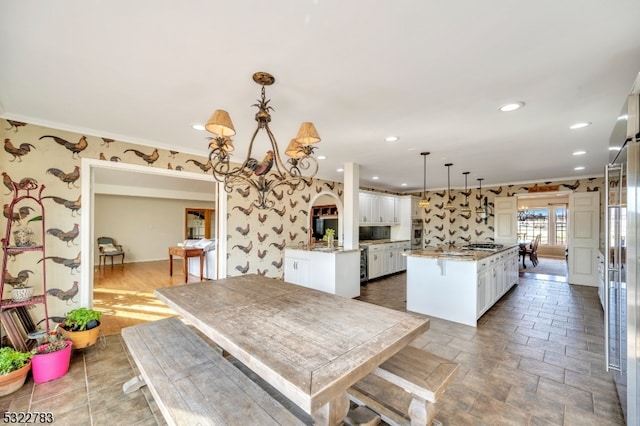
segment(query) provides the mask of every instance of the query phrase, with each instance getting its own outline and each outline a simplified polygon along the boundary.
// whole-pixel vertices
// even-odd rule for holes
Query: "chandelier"
[[[209,144],[209,160],[212,166],[212,174],[217,181],[223,182],[226,193],[232,193],[234,186],[247,185],[257,191],[258,197],[251,205],[261,209],[272,209],[275,205],[275,199],[281,199],[281,194],[277,194],[276,189],[282,186],[290,196],[296,191],[310,185],[318,170],[317,160],[313,156],[314,144],[321,140],[313,124],[309,122],[303,122],[296,137],[291,140],[285,151],[287,162],[282,161],[277,142],[269,127],[271,119],[270,113],[273,109],[269,104],[270,100],[265,98],[265,87],[273,84],[276,80],[270,73],[258,72],[253,75],[253,81],[262,86],[261,97],[254,106],[258,108],[255,118],[257,127],[251,139],[246,157],[239,166],[231,166],[230,155],[234,148],[231,138],[236,132],[228,112],[223,110],[216,110],[206,124],[205,129],[214,135]],[[252,156],[254,143],[258,134],[262,130],[267,134],[271,147],[259,158]]]

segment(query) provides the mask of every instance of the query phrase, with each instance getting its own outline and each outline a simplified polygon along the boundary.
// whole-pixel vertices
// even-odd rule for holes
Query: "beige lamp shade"
[[[205,129],[210,132],[217,135],[222,136],[232,136],[236,134],[233,124],[229,115],[227,111],[221,110],[216,110],[205,125]]]
[[[319,142],[321,140],[319,136],[317,131],[314,126],[312,122],[302,122],[301,126],[295,139],[298,142],[304,145],[307,145]]]
[[[295,139],[292,139],[289,144],[285,152],[286,155],[292,158],[302,158],[306,156],[304,152],[301,148],[302,144]]]

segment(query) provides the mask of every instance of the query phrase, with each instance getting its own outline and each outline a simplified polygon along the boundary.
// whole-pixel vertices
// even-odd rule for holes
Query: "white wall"
[[[116,243],[122,244],[125,251],[125,262],[137,262],[163,260],[168,259],[168,247],[184,241],[185,223],[185,207],[214,209],[216,203],[191,200],[178,200],[162,198],[148,198],[117,195],[95,194],[95,237],[109,236],[115,239]],[[94,264],[98,265],[98,253],[97,248]]]

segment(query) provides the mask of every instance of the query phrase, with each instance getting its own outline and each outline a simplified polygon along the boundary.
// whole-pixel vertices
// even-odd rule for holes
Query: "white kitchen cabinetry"
[[[368,246],[368,279],[372,279],[406,270],[406,257],[402,255],[405,249],[410,249],[410,242],[398,242],[394,243],[388,243],[372,244]]]
[[[360,296],[360,279],[359,270],[360,254],[359,250],[353,250],[328,252],[290,249],[285,249],[285,270],[284,281],[349,298]]]
[[[476,261],[459,259],[451,257],[430,257],[408,254],[407,273],[407,310],[472,326],[477,326],[477,320],[497,302],[517,282],[518,246],[495,253]],[[516,268],[516,274],[512,273],[514,264]]]
[[[399,223],[399,204],[396,196],[383,194],[379,194],[361,191],[359,194],[359,219],[360,225],[370,226],[393,225]]]
[[[309,282],[310,270],[310,262],[311,252],[302,250],[285,250],[285,258],[284,273],[285,281],[291,283],[305,286]]]

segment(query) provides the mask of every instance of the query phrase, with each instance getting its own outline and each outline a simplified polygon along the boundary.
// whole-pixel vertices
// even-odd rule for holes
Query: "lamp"
[[[216,110],[205,125],[205,129],[214,135],[209,144],[209,159],[212,164],[212,172],[215,179],[224,183],[225,192],[231,193],[236,185],[246,184],[258,191],[258,197],[251,205],[261,209],[270,209],[275,206],[274,193],[277,187],[285,186],[289,195],[295,191],[311,185],[312,179],[318,171],[318,163],[313,154],[315,148],[313,145],[321,140],[313,124],[309,122],[302,123],[297,135],[286,148],[285,154],[289,157],[285,164],[281,158],[277,142],[269,127],[271,119],[270,113],[273,109],[269,104],[270,100],[265,98],[265,87],[273,84],[276,80],[271,74],[264,72],[253,73],[253,81],[262,86],[261,97],[255,105],[258,109],[255,118],[257,127],[251,139],[246,157],[239,167],[231,167],[229,154],[234,148],[231,138],[236,132],[228,112],[221,110]],[[261,161],[252,156],[254,142],[261,129],[266,132],[271,146]],[[302,173],[312,171],[305,177]]]
[[[447,202],[444,207],[444,209],[451,211],[455,209],[452,203],[451,193],[450,182],[450,166],[454,165],[452,164],[454,163],[446,163],[445,166],[447,167],[448,181],[448,187],[447,185],[448,191],[448,198]]]
[[[483,219],[485,224],[487,224],[489,214],[489,210],[488,201],[487,197],[482,198],[482,181],[485,178],[478,178],[479,184],[479,192],[480,198],[479,196],[480,204],[476,209],[476,214],[479,218]]]
[[[463,172],[463,174],[465,178],[465,191],[464,193],[465,197],[465,201],[463,205],[461,207],[461,212],[467,213],[471,212],[471,210],[469,206],[468,199],[467,179],[470,172],[466,171],[468,172]]]
[[[421,200],[419,202],[419,207],[424,208],[429,207],[430,203],[426,197],[426,157],[431,153],[429,152],[422,152],[424,166],[423,173],[423,196]]]

